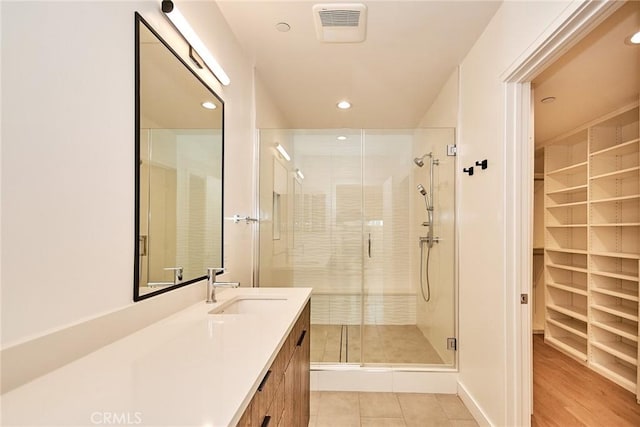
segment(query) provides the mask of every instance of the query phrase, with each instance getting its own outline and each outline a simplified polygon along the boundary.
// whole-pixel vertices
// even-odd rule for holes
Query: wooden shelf
[[[637,371],[619,363],[614,362],[608,363],[590,362],[590,366],[595,370],[624,388],[634,393],[636,392],[636,379]]]
[[[599,256],[616,258],[633,259],[640,259],[640,254],[634,253],[612,252],[599,252],[591,251],[590,254],[591,255]]]
[[[638,340],[638,325],[619,322],[609,322],[597,321],[593,320],[591,324],[609,332],[613,333],[630,340],[637,342]]]
[[[582,201],[565,203],[550,205],[547,206],[547,209],[551,209],[564,208],[578,206],[585,205],[589,202],[586,201]]]
[[[638,320],[638,309],[634,310],[628,307],[622,306],[608,306],[594,303],[590,306],[595,309],[623,318],[637,322]]]
[[[569,316],[582,321],[587,322],[587,309],[582,307],[574,306],[570,305],[548,304],[547,307],[551,309],[560,313],[565,314]]]
[[[640,102],[635,102],[552,140],[545,148],[545,194],[544,198],[545,254],[545,341],[573,357],[586,362],[590,368],[640,396],[639,348],[640,254]]]
[[[631,364],[637,366],[637,356],[638,350],[636,346],[632,346],[618,341],[604,342],[592,341],[591,344],[596,347],[619,359]]]
[[[561,175],[570,175],[582,173],[583,171],[586,175],[588,162],[584,161],[579,163],[578,163],[560,168],[552,171],[548,171],[546,175],[548,176]]]
[[[604,203],[608,203],[626,201],[631,201],[635,200],[640,199],[640,194],[636,194],[634,195],[628,195],[624,196],[612,197],[604,199],[592,200],[591,199],[589,203],[593,204]]]
[[[620,298],[631,301],[635,301],[635,302],[639,301],[638,290],[633,291],[624,289],[611,289],[599,287],[592,287],[592,291]]]
[[[583,288],[576,284],[566,284],[551,282],[547,282],[546,285],[552,287],[566,291],[586,296],[588,295],[587,289]]]
[[[587,224],[566,224],[562,225],[547,225],[547,228],[586,228],[587,226]]]
[[[634,222],[630,223],[617,223],[597,224],[591,224],[591,227],[636,227],[640,226],[640,222]]]
[[[631,154],[638,151],[638,143],[640,139],[636,138],[635,139],[619,144],[594,152],[590,154],[591,157],[600,156],[605,154],[608,155],[614,155]]]
[[[585,185],[581,185],[565,188],[552,191],[545,193],[548,195],[571,194],[576,193],[584,191],[586,192],[587,188],[587,184],[583,184]]]
[[[556,268],[571,271],[586,273],[588,272],[587,268],[576,267],[572,266],[557,264],[547,264],[548,267]]]
[[[556,338],[558,337],[545,336],[545,342],[546,342],[566,352],[583,361],[587,361],[587,357],[585,345],[580,341],[574,338],[570,337],[566,337]]]
[[[561,319],[547,318],[547,322],[555,325],[571,333],[586,339],[588,338],[587,333],[587,326],[586,322],[574,319]]]
[[[570,254],[580,254],[585,255],[589,253],[588,251],[584,250],[576,249],[556,248],[545,247],[545,249],[549,252],[567,253]]]
[[[638,171],[640,171],[640,166],[636,166],[634,167],[625,169],[607,173],[595,176],[588,178],[593,181],[595,180],[616,179],[621,179],[630,178],[638,175]]]

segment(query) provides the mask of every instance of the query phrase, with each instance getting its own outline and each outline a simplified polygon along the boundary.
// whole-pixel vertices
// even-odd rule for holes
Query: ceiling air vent
[[[317,38],[321,41],[331,43],[353,43],[365,41],[366,31],[366,19],[367,9],[365,5],[360,3],[336,3],[334,4],[317,4],[313,6],[313,12]]]

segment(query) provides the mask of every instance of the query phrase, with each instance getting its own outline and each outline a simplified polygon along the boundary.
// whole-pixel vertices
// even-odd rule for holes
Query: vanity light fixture
[[[172,0],[163,0],[161,8],[164,13],[187,42],[191,48],[195,50],[198,55],[204,62],[206,66],[220,83],[226,86],[230,84],[230,79],[216,60],[208,50],[205,45],[192,28],[176,6]]]
[[[345,110],[351,108],[351,103],[345,100],[343,100],[337,103],[337,108]]]
[[[637,46],[640,45],[640,31],[638,31],[626,38],[625,43],[631,45]]]
[[[304,176],[301,170],[300,169],[296,169],[295,174],[296,172],[296,176],[302,180],[304,179]]]
[[[290,161],[291,159],[290,155],[288,153],[284,147],[281,144],[277,143],[276,146],[277,151],[280,153],[285,160]]]
[[[211,110],[213,110],[217,108],[215,104],[214,103],[209,101],[206,101],[201,104],[203,108]]]

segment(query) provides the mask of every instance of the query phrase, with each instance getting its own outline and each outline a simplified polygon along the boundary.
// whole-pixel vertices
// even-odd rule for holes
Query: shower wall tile
[[[312,297],[311,310],[311,324],[331,324],[327,321],[330,317],[330,295],[317,295],[315,293]]]
[[[381,295],[367,295],[364,304],[364,323],[370,325],[411,325],[416,323],[416,299],[414,294],[400,295]],[[360,307],[362,299],[361,295],[327,294],[314,294],[312,298],[312,324],[355,325],[360,324]]]

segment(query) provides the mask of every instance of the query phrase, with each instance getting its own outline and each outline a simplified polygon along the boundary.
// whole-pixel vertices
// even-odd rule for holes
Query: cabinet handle
[[[266,415],[263,420],[261,427],[267,427],[269,424],[272,416]]]
[[[268,370],[260,384],[258,388],[258,391],[262,391],[272,371],[270,370]]]
[[[300,337],[297,342],[296,346],[301,346],[303,342],[306,335],[307,330],[303,330]]]

